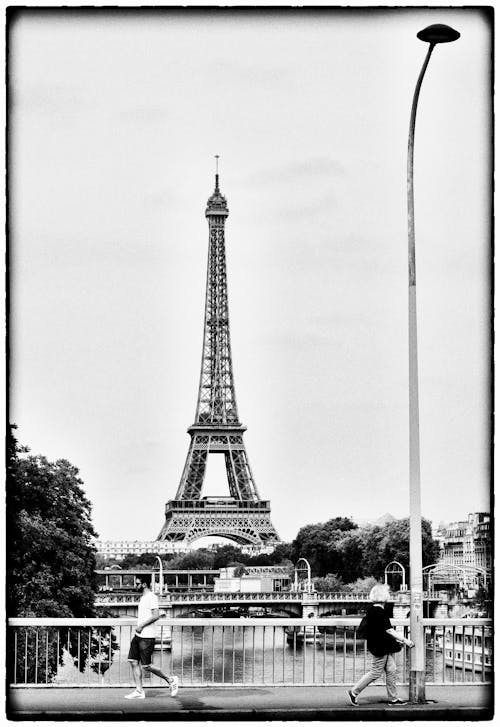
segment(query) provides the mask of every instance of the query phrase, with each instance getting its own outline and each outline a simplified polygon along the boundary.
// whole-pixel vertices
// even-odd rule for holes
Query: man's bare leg
[[[147,665],[143,666],[144,671],[147,671],[158,676],[159,677],[165,680],[169,685],[172,683],[172,679],[161,671],[161,670],[157,668],[152,665]]]
[[[143,666],[144,671],[154,674],[159,677],[166,681],[170,688],[170,692],[171,696],[176,696],[179,687],[178,680],[177,676],[168,676],[159,669],[151,664]]]
[[[140,666],[138,661],[131,660],[130,663],[132,671],[133,678],[137,691],[143,691],[142,680],[142,670]]]

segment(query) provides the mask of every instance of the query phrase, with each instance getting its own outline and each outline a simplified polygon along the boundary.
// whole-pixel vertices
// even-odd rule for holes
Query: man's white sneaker
[[[173,676],[172,678],[171,676],[170,689],[170,696],[174,697],[175,696],[177,695],[179,686],[179,680],[177,676]]]
[[[136,689],[131,693],[125,696],[126,699],[144,699],[145,695],[144,691],[141,692]]]

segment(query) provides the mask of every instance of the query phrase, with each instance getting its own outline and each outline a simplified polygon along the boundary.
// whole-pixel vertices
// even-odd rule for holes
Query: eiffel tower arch
[[[226,200],[219,190],[219,175],[216,169],[214,192],[208,200],[205,213],[209,229],[209,245],[202,358],[195,422],[188,430],[191,438],[185,464],[175,498],[167,502],[165,510],[165,522],[157,539],[187,544],[206,536],[216,536],[228,538],[241,545],[265,546],[281,542],[270,518],[270,502],[260,499],[242,437],[247,428],[239,422],[234,386],[230,339],[225,244],[225,222],[229,213]],[[223,453],[230,496],[201,497],[208,456],[213,453]]]

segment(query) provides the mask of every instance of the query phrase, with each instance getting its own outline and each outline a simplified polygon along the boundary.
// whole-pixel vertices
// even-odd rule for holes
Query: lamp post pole
[[[415,87],[411,111],[408,142],[407,183],[408,223],[408,263],[409,285],[408,310],[409,348],[409,472],[410,506],[410,624],[411,638],[415,645],[411,652],[410,681],[410,702],[415,703],[425,703],[425,652],[423,622],[422,551],[420,474],[419,412],[416,292],[415,239],[414,204],[414,172],[413,168],[415,125],[418,100],[423,79],[433,50],[436,44],[455,41],[461,35],[447,25],[434,24],[416,34],[419,39],[430,44]]]

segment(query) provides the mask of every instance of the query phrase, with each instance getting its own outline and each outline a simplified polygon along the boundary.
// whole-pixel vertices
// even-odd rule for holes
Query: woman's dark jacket
[[[400,651],[400,646],[394,638],[385,632],[392,627],[390,620],[384,608],[376,605],[371,605],[367,611],[367,647],[371,654],[377,657],[379,657]]]

